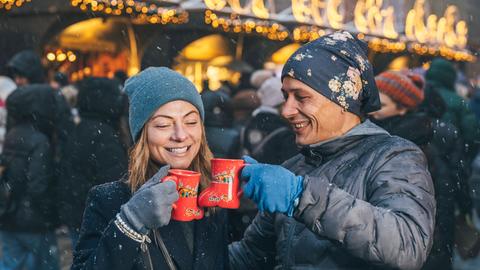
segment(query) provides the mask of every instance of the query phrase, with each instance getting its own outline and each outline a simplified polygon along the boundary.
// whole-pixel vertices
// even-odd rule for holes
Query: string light
[[[371,50],[375,52],[386,53],[399,53],[405,50],[407,46],[406,43],[399,41],[394,41],[387,39],[375,37],[371,38],[367,37],[364,38],[368,41],[368,45]]]
[[[319,28],[315,26],[300,26],[293,29],[293,34],[292,39],[296,42],[309,42],[314,40],[326,34],[325,30]]]
[[[7,11],[12,9],[13,8],[18,8],[27,3],[31,2],[31,0],[0,0],[0,10],[5,10]]]
[[[142,2],[131,0],[71,0],[71,6],[80,8],[83,11],[101,12],[110,15],[120,16],[122,15],[131,16],[136,22],[140,23],[163,24],[182,24],[188,22],[188,13],[185,11],[177,9],[164,8],[154,4],[149,4],[143,1]]]
[[[64,52],[63,50],[59,49],[55,50],[57,51],[51,52],[47,52],[45,56],[48,61],[53,62],[64,62],[66,61],[71,62],[75,62],[77,59],[77,57],[75,53],[71,51]]]
[[[204,19],[205,23],[215,29],[219,29],[225,32],[242,33],[253,34],[260,35],[267,38],[271,40],[275,40],[282,41],[289,37],[289,33],[285,27],[279,23],[262,20],[256,20],[249,18],[242,18],[238,15],[233,13],[228,16],[223,16],[215,13],[211,10],[206,10]]]

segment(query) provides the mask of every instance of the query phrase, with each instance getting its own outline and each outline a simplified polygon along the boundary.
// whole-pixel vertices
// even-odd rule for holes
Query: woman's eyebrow
[[[160,117],[171,119],[174,119],[174,117],[167,115],[158,114],[158,115],[153,116],[151,120],[153,120]],[[194,110],[193,110],[189,112],[184,115],[183,117],[186,117],[192,114],[198,114],[198,112]]]
[[[194,110],[193,110],[189,112],[184,115],[184,117],[186,117],[192,114],[198,114],[198,112]]]

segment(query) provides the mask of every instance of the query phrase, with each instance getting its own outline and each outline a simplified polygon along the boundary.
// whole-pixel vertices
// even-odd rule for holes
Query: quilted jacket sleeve
[[[229,251],[230,269],[272,269],[274,264],[275,246],[276,238],[274,228],[274,215],[267,213],[258,213],[251,225],[247,229],[242,240],[243,241],[235,242],[229,245]]]
[[[336,241],[354,256],[381,267],[389,267],[397,269],[420,269],[426,259],[432,244],[434,227],[435,205],[433,186],[431,178],[427,169],[426,160],[421,150],[412,144],[403,142],[393,145],[387,150],[375,157],[371,167],[364,169],[369,170],[367,182],[367,193],[366,200],[360,200],[321,177],[305,176],[304,189],[295,217],[312,231],[317,234]]]

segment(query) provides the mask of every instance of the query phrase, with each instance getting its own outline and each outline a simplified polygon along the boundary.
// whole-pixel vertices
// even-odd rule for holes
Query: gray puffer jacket
[[[284,166],[296,174],[304,176],[304,190],[293,219],[281,214],[259,214],[247,230],[242,241],[231,244],[229,248],[231,269],[419,269],[425,261],[432,244],[435,212],[435,205],[433,185],[423,153],[412,142],[391,135],[367,120],[341,137],[306,148],[302,153],[285,162]]]

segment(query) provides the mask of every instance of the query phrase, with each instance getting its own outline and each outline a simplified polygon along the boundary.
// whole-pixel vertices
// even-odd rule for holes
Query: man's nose
[[[295,101],[293,97],[288,97],[285,102],[282,109],[281,113],[283,117],[288,119],[290,117],[298,113],[297,107],[297,103]]]

